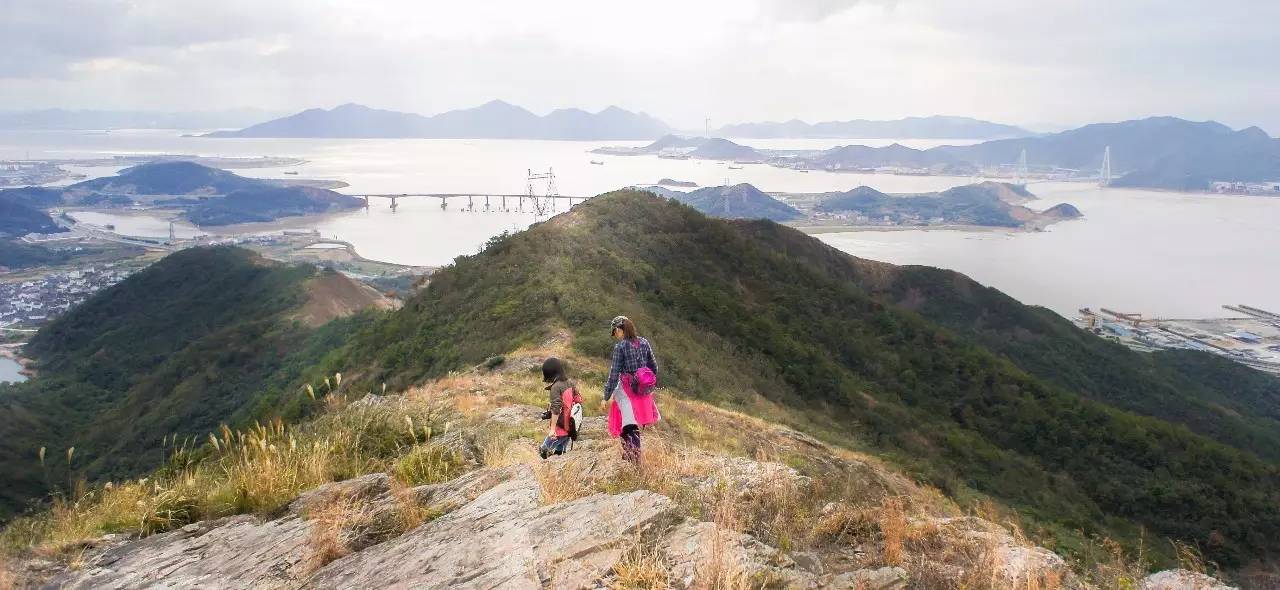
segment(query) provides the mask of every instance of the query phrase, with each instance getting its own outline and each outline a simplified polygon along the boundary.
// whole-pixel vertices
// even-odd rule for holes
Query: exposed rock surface
[[[1003,586],[1081,588],[1062,559],[1046,549],[1030,546],[999,525],[974,517],[920,517],[907,522],[925,545],[911,548],[922,561],[903,561],[904,567],[884,567],[871,538],[787,553],[748,534],[692,518],[667,496],[645,490],[608,494],[591,492],[634,476],[610,447],[617,444],[604,435],[603,418],[593,417],[574,451],[542,462],[477,468],[448,482],[408,488],[397,485],[387,473],[376,473],[323,485],[302,494],[270,520],[244,515],[200,523],[140,540],[117,534],[86,542],[81,566],[71,570],[67,564],[31,558],[16,569],[24,584],[50,588],[592,588],[606,587],[617,581],[618,570],[635,544],[654,549],[672,587],[681,589],[726,585],[874,590],[899,590],[928,581],[914,563],[929,569],[934,579],[960,580],[976,555]],[[749,503],[766,490],[806,491],[813,481],[787,465],[721,455],[695,448],[670,449],[680,467],[672,497],[723,493]],[[902,488],[869,462],[830,455],[831,466],[849,481],[866,481],[856,489],[873,502]],[[1206,576],[1176,570],[1149,576],[1140,587],[1145,590],[1220,590],[1229,588]],[[570,473],[590,484],[564,502],[547,506],[543,483]],[[524,424],[540,408],[508,405],[487,414],[489,423]],[[773,449],[825,449],[819,442],[797,433],[780,437]],[[465,447],[465,438],[453,431],[433,439],[432,444]],[[328,508],[352,510],[336,522],[325,520]],[[378,403],[398,403],[402,396],[377,397]],[[324,542],[332,541],[339,550],[326,553]]]
[[[824,583],[822,587],[836,590],[906,590],[909,579],[907,572],[899,567],[883,567],[876,569],[865,569],[844,573],[833,577]]]
[[[318,588],[353,588],[377,580],[379,588],[542,588],[549,584],[558,588],[587,588],[604,575],[619,561],[628,542],[641,530],[659,522],[675,508],[670,500],[653,492],[640,491],[619,495],[598,494],[567,503],[545,507],[539,505],[540,488],[531,473],[526,477],[511,480],[489,490],[465,506],[400,537],[336,561],[318,571],[311,584]]]
[[[1139,590],[1238,590],[1234,587],[1229,586],[1210,576],[1180,569],[1162,571],[1148,576],[1140,581],[1138,586]]]
[[[304,574],[310,523],[294,516],[268,522],[260,522],[252,516],[239,516],[230,518],[189,525],[178,530],[112,548],[91,558],[83,568],[57,576],[45,587],[73,589],[124,588],[247,588],[286,586]]]
[[[670,573],[673,586],[682,589],[708,586],[717,581],[724,583],[728,577],[744,581],[771,582],[787,588],[806,588],[814,586],[816,581],[813,575],[796,567],[796,563],[777,549],[769,546],[748,535],[724,529],[711,522],[687,521],[669,533],[662,545],[662,551],[671,564]]]

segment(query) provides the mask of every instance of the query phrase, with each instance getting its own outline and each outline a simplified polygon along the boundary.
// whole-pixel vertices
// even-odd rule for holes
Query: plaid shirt
[[[615,345],[612,356],[612,366],[606,383],[604,396],[605,400],[609,400],[613,391],[617,388],[622,373],[633,374],[641,367],[648,367],[657,375],[656,360],[649,342],[644,337],[638,337],[634,344],[625,339],[618,341]]]

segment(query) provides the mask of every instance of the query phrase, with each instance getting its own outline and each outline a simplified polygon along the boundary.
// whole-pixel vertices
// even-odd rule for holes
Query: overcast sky
[[[1044,129],[1162,114],[1280,131],[1280,0],[647,0],[643,2],[496,0],[437,2],[422,0],[2,0],[0,7],[0,109],[63,108],[158,110],[214,110],[242,107],[289,111],[355,102],[377,107],[431,114],[500,98],[540,113],[568,105],[594,110],[613,105],[646,112],[685,128],[752,120],[884,118],[936,114],[964,115]]]

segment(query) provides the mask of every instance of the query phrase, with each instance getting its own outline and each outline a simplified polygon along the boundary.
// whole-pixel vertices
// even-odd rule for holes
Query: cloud
[[[821,22],[831,17],[845,12],[859,5],[877,5],[890,10],[897,5],[897,0],[763,0],[760,5],[760,14],[765,18],[781,22]]]
[[[681,126],[700,127],[704,116],[721,123],[744,120],[883,118],[939,113],[969,115],[1008,122],[1070,124],[1164,114],[1280,129],[1280,114],[1267,107],[1280,101],[1280,81],[1273,73],[1280,42],[1272,27],[1280,20],[1280,3],[1131,0],[1045,0],[1030,4],[1016,0],[699,0],[653,0],[644,3],[502,0],[464,3],[405,0],[216,0],[9,0],[0,27],[0,109],[50,107],[190,110],[241,107],[293,110],[355,101],[386,108],[432,113],[502,98],[541,112],[567,106],[596,109],[612,104],[648,111]]]

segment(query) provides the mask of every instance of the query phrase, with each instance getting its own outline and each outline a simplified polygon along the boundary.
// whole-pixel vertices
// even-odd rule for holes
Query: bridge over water
[[[373,199],[385,199],[390,201],[389,206],[394,211],[398,206],[398,199],[407,198],[416,198],[439,199],[441,209],[447,209],[451,200],[457,202],[465,199],[465,205],[460,206],[463,211],[479,211],[527,212],[542,214],[556,211],[561,205],[571,208],[574,204],[585,200],[585,197],[566,195],[540,195],[518,194],[405,192],[407,193],[360,193],[347,195],[365,200],[367,208]]]
[[[557,191],[554,171],[550,169],[546,172],[535,172],[529,168],[526,178],[526,192],[521,194],[408,192],[402,193],[364,193],[348,195],[364,199],[367,209],[372,198],[390,199],[390,207],[394,212],[398,205],[397,200],[401,198],[439,198],[441,209],[447,209],[451,199],[466,199],[466,206],[461,209],[467,211],[477,211],[477,199],[482,199],[483,203],[479,209],[483,211],[524,212],[528,211],[540,216],[555,212],[560,204],[567,204],[566,209],[571,208],[576,201],[584,201],[585,197],[562,195]]]

